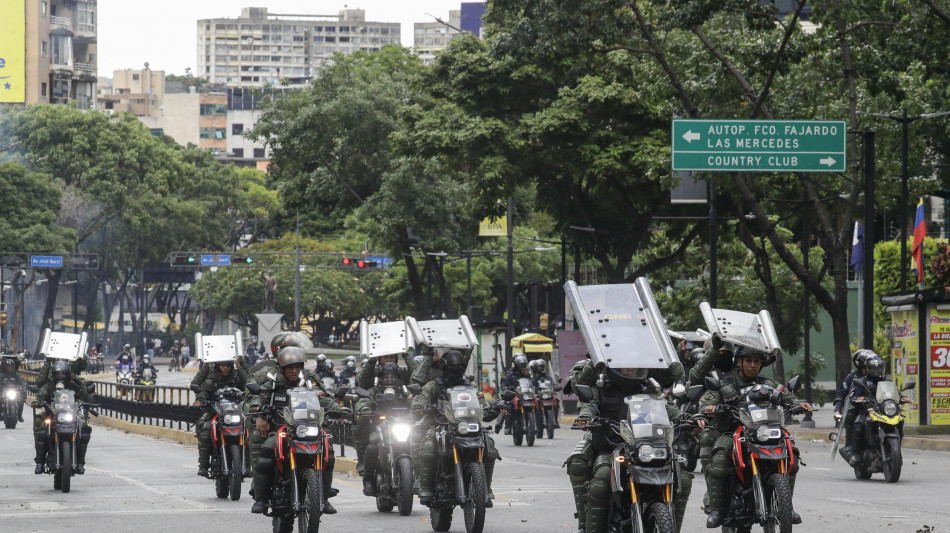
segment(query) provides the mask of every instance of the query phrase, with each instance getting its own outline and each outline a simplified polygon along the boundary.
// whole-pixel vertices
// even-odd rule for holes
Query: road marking
[[[86,509],[88,510],[72,510],[58,509],[55,514],[58,517],[68,516],[109,515],[142,515],[142,509],[112,510]],[[204,507],[203,508],[179,509],[165,509],[149,508],[147,512],[151,515],[160,514],[203,513],[211,511],[219,513],[223,512],[228,513],[234,513],[233,509],[226,508]],[[29,511],[31,512],[0,513],[0,518],[48,517],[50,516],[50,511]]]
[[[153,487],[141,481],[104,470],[88,467],[87,470],[107,475],[156,494],[175,499],[187,505],[202,509],[214,509],[213,506],[191,501],[186,498],[164,490]]]

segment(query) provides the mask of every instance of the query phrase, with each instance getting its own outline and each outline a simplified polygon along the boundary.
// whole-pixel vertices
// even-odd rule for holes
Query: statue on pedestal
[[[275,294],[277,286],[277,281],[272,271],[268,271],[266,277],[262,271],[260,275],[264,283],[264,312],[275,312]]]

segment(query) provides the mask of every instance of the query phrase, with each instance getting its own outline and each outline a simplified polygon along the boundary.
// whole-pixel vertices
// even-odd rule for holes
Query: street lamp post
[[[513,262],[513,205],[512,198],[509,194],[507,198],[507,246],[506,250],[507,256],[506,295],[506,337],[505,344],[506,368],[511,367],[511,340],[514,336],[513,316],[514,310]]]

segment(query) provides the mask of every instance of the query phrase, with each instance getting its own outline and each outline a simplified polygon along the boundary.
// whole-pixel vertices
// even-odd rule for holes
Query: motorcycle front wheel
[[[411,460],[409,457],[400,457],[397,462],[396,473],[398,477],[398,490],[397,503],[400,516],[407,516],[411,514],[413,503],[413,492],[414,478]]]
[[[534,412],[530,412],[526,417],[525,416],[527,425],[525,433],[526,440],[526,444],[530,447],[534,445],[535,440],[537,431],[536,424],[536,416]]]
[[[229,479],[230,500],[235,501],[239,501],[241,494],[241,487],[243,479],[243,469],[242,448],[236,444],[229,445],[229,448],[231,469]]]
[[[61,483],[61,489],[63,493],[69,493],[70,491],[71,478],[73,474],[72,442],[60,442],[61,449],[62,463],[59,472]]]
[[[439,532],[446,532],[450,530],[452,519],[453,507],[449,506],[445,507],[441,507],[434,505],[430,509],[430,522],[434,531]]]
[[[512,423],[512,430],[513,442],[515,446],[521,446],[523,441],[524,432],[522,424],[520,419],[516,418]]]
[[[323,501],[321,472],[308,468],[304,473],[304,478],[306,486],[305,507],[298,515],[298,533],[319,533],[321,513]]]
[[[547,425],[547,435],[548,439],[553,439],[554,435],[554,431],[556,424],[555,416],[556,416],[555,410],[553,408],[546,411]]]
[[[467,533],[481,533],[484,527],[484,523],[487,498],[487,485],[483,468],[481,463],[471,462],[465,466],[464,475],[467,490],[468,501],[462,505]]]
[[[885,480],[889,483],[896,483],[900,478],[902,467],[902,452],[899,443],[895,445],[893,439],[885,439],[883,443],[884,451],[884,456],[882,459],[883,472]]]
[[[765,494],[766,500],[766,509],[770,519],[764,526],[765,533],[792,533],[792,497],[787,475],[774,473],[767,478]]]
[[[666,504],[659,502],[655,502],[647,508],[645,519],[645,531],[648,533],[676,533],[673,524],[673,518]]]

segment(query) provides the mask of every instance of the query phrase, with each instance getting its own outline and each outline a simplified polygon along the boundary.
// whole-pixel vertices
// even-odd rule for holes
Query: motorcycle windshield
[[[644,278],[638,278],[634,284],[622,284],[578,286],[573,280],[565,283],[565,290],[572,307],[591,359],[595,363],[602,363],[611,368],[665,368],[678,359],[663,319],[647,282]]]
[[[241,413],[242,409],[242,403],[228,398],[219,398],[218,403],[218,411],[224,414],[237,413]]]
[[[534,392],[532,383],[530,379],[526,378],[520,378],[518,381],[518,385],[519,393],[523,396],[532,396]]]
[[[121,363],[116,366],[118,372],[123,373],[130,373],[132,369],[132,367],[131,363]]]
[[[142,379],[145,381],[152,381],[154,376],[153,372],[150,368],[146,368],[143,372],[142,375]]]
[[[315,423],[322,424],[324,420],[324,411],[320,403],[319,396],[319,391],[305,388],[292,388],[287,391],[288,397],[288,405],[284,410],[285,415],[284,417],[288,422],[299,423]]]
[[[758,425],[762,424],[773,425],[781,425],[785,423],[784,410],[782,407],[760,406],[753,404],[748,404],[748,410],[751,424],[745,425]]]
[[[54,392],[53,403],[53,409],[55,413],[76,412],[76,400],[74,391],[67,389],[61,389]]]
[[[333,390],[336,388],[336,384],[334,379],[330,377],[325,377],[323,378],[322,379],[322,383],[325,389],[329,390],[327,391]]]
[[[880,403],[886,400],[898,400],[900,397],[896,384],[892,381],[886,380],[882,380],[877,383],[876,392],[876,399],[878,403]]]
[[[647,395],[635,395],[624,398],[627,408],[627,421],[631,428],[634,439],[638,440],[642,439],[663,442],[668,442],[672,437],[671,423],[666,408],[666,402]]]
[[[456,386],[448,389],[449,405],[445,415],[448,420],[455,422],[462,420],[480,422],[482,417],[482,412],[477,390],[473,387],[467,386]]]

